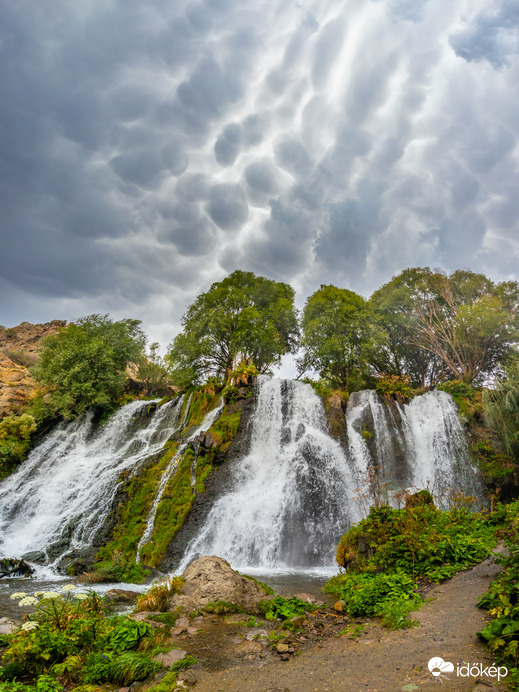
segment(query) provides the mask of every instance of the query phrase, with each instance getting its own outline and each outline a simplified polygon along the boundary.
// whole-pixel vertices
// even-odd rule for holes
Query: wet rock
[[[162,664],[166,667],[170,667],[184,659],[187,654],[185,650],[174,649],[168,652],[159,654],[153,657],[153,661],[154,660]]]
[[[45,565],[47,558],[45,552],[41,551],[32,551],[22,555],[22,559],[23,559],[29,562],[41,565]]]
[[[107,601],[111,602],[124,603],[133,603],[140,594],[140,592],[130,590],[116,589],[111,589],[105,593],[105,597]]]
[[[33,575],[35,571],[33,567],[32,567],[22,559],[12,558],[4,558],[0,560],[0,579],[4,577],[11,576],[29,577]]]
[[[183,573],[184,583],[181,593],[173,595],[170,601],[170,610],[180,607],[188,612],[202,610],[209,602],[224,601],[232,603],[249,611],[254,609],[259,602],[265,598],[262,587],[255,582],[245,578],[231,568],[228,562],[216,556],[199,558],[190,564]],[[178,619],[176,625],[180,626]]]

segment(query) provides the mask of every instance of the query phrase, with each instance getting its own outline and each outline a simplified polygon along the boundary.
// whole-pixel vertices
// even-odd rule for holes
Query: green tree
[[[361,296],[349,290],[329,285],[321,285],[320,289],[308,298],[303,313],[301,347],[304,355],[297,360],[300,374],[309,369],[315,370],[334,387],[350,391],[364,386],[369,373],[367,354],[373,352],[382,341],[385,335],[378,325],[373,312]]]
[[[392,340],[386,355],[395,356],[393,363],[397,370],[397,357],[400,356],[400,366],[413,360],[417,366],[420,350],[433,356],[422,363],[422,379],[428,378],[432,383],[445,374],[470,384],[477,378],[481,379],[495,371],[511,352],[519,337],[519,285],[515,282],[504,282],[496,285],[484,275],[465,270],[458,270],[449,276],[439,271],[433,271],[428,268],[407,269],[374,294],[371,301],[381,315]]]
[[[21,462],[24,458],[30,447],[31,435],[36,429],[36,423],[32,415],[25,413],[20,415],[11,414],[0,421],[0,479],[11,471],[15,465]]]
[[[387,334],[387,338],[369,353],[370,362],[378,373],[401,377],[408,376],[412,386],[425,388],[447,378],[449,371],[443,360],[438,356],[415,343],[414,333],[417,329],[418,318],[417,307],[423,300],[428,291],[424,270],[417,268],[405,270],[379,289],[371,296],[369,303],[381,322]]]
[[[170,383],[170,378],[164,359],[160,356],[159,351],[160,346],[158,342],[153,342],[149,348],[149,352],[143,359],[139,367],[138,374],[138,378],[144,382],[145,390],[148,395],[160,394]]]
[[[504,372],[497,385],[494,389],[485,389],[483,393],[484,416],[486,421],[498,434],[502,442],[504,451],[511,456],[519,459],[519,353],[515,352],[513,356],[504,367]]]
[[[142,356],[146,338],[139,326],[140,321],[127,319],[114,322],[106,315],[94,314],[77,320],[44,340],[39,363],[33,370],[36,379],[48,388],[47,400],[55,413],[67,419],[75,418],[91,406],[110,407],[122,392],[126,380],[125,371],[128,363],[139,361]]]
[[[295,350],[298,335],[297,318],[294,306],[294,290],[287,284],[259,277],[252,273],[237,270],[222,281],[214,283],[208,291],[198,296],[182,318],[183,330],[171,343],[166,357],[174,382],[181,386],[201,382],[205,377],[215,376],[226,381],[234,366],[242,360],[253,363],[261,373],[268,371],[270,367],[278,363],[282,355]]]

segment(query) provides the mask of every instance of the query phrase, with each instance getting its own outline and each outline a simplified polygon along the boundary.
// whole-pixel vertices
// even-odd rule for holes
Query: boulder
[[[2,617],[0,620],[0,635],[10,634],[14,632],[17,628],[15,622],[6,617]]]
[[[111,589],[105,593],[105,597],[107,601],[111,602],[124,603],[133,603],[140,594],[140,592],[130,590],[116,589]]]
[[[184,583],[181,593],[174,594],[170,601],[170,610],[180,608],[188,612],[201,610],[210,602],[223,601],[237,605],[248,611],[254,610],[259,602],[265,599],[265,594],[261,586],[255,582],[244,577],[232,569],[227,561],[216,556],[204,556],[192,562],[183,573]]]
[[[43,565],[46,563],[47,559],[45,552],[41,551],[32,551],[22,555],[22,559],[35,564]]]
[[[154,656],[153,660],[157,661],[163,665],[167,668],[172,666],[182,660],[187,655],[187,651],[176,649],[171,650],[171,651]]]

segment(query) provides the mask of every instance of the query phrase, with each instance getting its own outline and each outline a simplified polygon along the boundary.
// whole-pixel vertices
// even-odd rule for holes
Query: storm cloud
[[[299,306],[322,283],[334,283],[367,295],[405,267],[427,265],[451,271],[461,266],[488,273],[495,280],[518,279],[518,165],[519,103],[515,93],[519,72],[519,0],[361,0],[301,3],[220,0],[76,1],[43,0],[38,3],[4,3],[0,8],[0,50],[3,72],[0,82],[0,207],[2,235],[0,258],[1,323],[75,317],[97,311],[142,319],[152,338],[167,343],[176,333],[182,313],[197,294],[238,267],[291,283],[297,289]]]

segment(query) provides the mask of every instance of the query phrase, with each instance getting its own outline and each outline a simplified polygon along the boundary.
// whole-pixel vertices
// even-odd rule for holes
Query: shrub
[[[385,374],[376,379],[375,388],[378,395],[382,397],[391,397],[402,401],[412,398],[413,392],[410,382],[410,378],[406,375],[402,376]]]
[[[147,592],[137,597],[134,612],[151,611],[159,611],[163,612],[169,610],[169,603],[172,595],[181,591],[184,581],[183,577],[173,576],[168,578],[162,579],[152,585]]]
[[[416,584],[412,578],[403,572],[396,572],[391,574],[370,574],[366,573],[360,574],[341,574],[331,578],[325,585],[324,590],[345,601],[344,610],[353,617],[365,616],[377,616],[381,614],[385,606],[396,601],[409,601],[414,605],[418,604],[420,600],[416,592]]]
[[[316,610],[318,606],[310,604],[298,598],[294,597],[288,599],[280,596],[270,600],[261,601],[258,605],[259,610],[267,620],[273,620],[280,619],[285,620]]]

